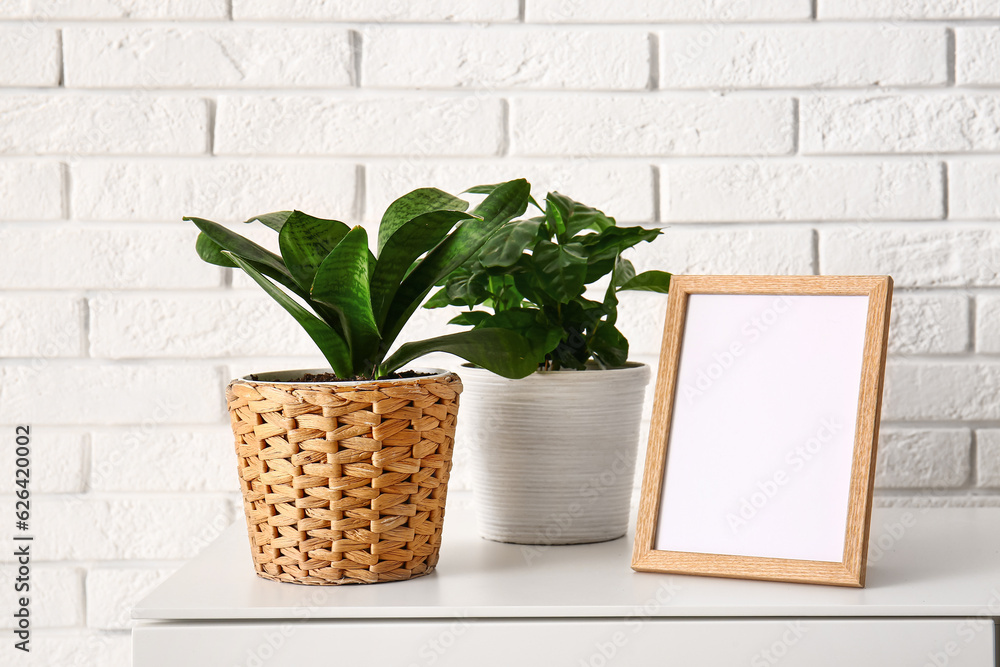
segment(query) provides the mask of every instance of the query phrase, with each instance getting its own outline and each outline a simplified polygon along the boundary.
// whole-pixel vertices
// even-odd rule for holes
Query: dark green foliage
[[[612,217],[555,192],[547,195],[544,208],[532,198],[531,202],[543,215],[523,220],[513,220],[500,227],[473,258],[452,271],[424,307],[462,306],[469,308],[450,322],[473,327],[473,331],[503,328],[520,334],[532,342],[540,366],[552,369],[568,368],[583,369],[591,358],[603,367],[620,367],[626,363],[629,343],[616,327],[619,291],[640,290],[667,293],[671,274],[661,271],[648,271],[637,275],[631,262],[621,256],[623,251],[639,243],[652,241],[662,231],[637,227],[618,227]],[[610,274],[609,284],[601,302],[585,297],[586,286]],[[471,188],[468,192],[491,194],[501,185],[488,185]]]
[[[201,231],[195,246],[204,262],[243,270],[300,323],[322,352],[339,378],[377,379],[421,356],[434,351],[448,352],[507,377],[523,377],[536,370],[537,344],[511,328],[489,327],[403,344],[391,357],[387,354],[405,323],[435,285],[471,258],[496,232],[527,209],[530,187],[523,178],[493,187],[488,197],[470,214],[466,201],[432,188],[418,189],[400,198],[389,206],[380,223],[377,258],[369,249],[365,228],[313,217],[298,211],[283,211],[256,216],[246,222],[259,222],[278,233],[279,256],[217,223],[189,216]]]

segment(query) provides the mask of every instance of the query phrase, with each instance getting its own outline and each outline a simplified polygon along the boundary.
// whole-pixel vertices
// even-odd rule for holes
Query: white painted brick
[[[87,604],[86,625],[91,628],[103,630],[131,629],[131,608],[156,586],[173,573],[174,569],[161,568],[151,569],[130,568],[124,569],[96,568],[88,572],[86,578]]]
[[[515,155],[583,155],[587,156],[692,155],[783,155],[792,151],[794,139],[792,100],[782,98],[735,98],[715,96],[676,98],[653,95],[649,96],[550,96],[517,98],[511,102],[511,123],[513,130],[511,153]]]
[[[23,295],[13,296],[0,294],[0,356],[13,357],[37,357],[44,358],[80,356],[82,349],[83,304],[79,298],[61,295]]]
[[[140,91],[127,96],[39,95],[13,95],[0,97],[0,154],[202,154],[206,152],[208,137],[208,107],[203,99],[176,97],[157,97]]]
[[[807,229],[769,228],[724,230],[689,227],[670,227],[659,237],[650,243],[640,244],[624,256],[633,261],[637,271],[660,270],[678,274],[763,274],[792,275],[813,273],[812,231]]]
[[[875,483],[877,488],[951,488],[963,486],[968,480],[971,468],[971,434],[967,429],[932,430],[908,429],[885,429],[881,432],[877,456],[877,467]]]
[[[984,429],[976,431],[977,451],[977,485],[983,487],[1000,488],[1000,429]]]
[[[889,352],[895,354],[944,354],[965,352],[969,343],[969,298],[959,294],[916,294],[896,292],[893,297],[889,335]]]
[[[189,427],[166,426],[159,428],[142,427],[97,431],[92,436],[92,451],[90,469],[90,488],[96,491],[160,491],[185,493],[211,491],[239,492],[239,488],[235,455],[233,449],[233,437],[229,426],[194,430]],[[190,461],[198,461],[193,467]]]
[[[0,7],[0,18],[68,19],[122,18],[139,20],[144,19],[172,19],[227,18],[227,0],[19,0],[5,0]]]
[[[1000,0],[821,0],[818,4],[818,19],[856,19],[875,18],[898,19],[950,19],[995,18],[1000,17]]]
[[[804,26],[758,27],[724,27],[704,25],[671,29],[660,33],[660,89],[693,88],[818,87],[822,88],[946,84],[947,78],[946,32],[941,27],[857,26],[829,26],[813,24]]]
[[[635,292],[627,291],[619,293],[618,321],[616,325],[629,342],[629,358],[634,360],[638,357],[647,356],[657,358],[660,353],[664,328],[667,302],[666,295],[647,292]]]
[[[956,31],[955,79],[958,85],[992,85],[1000,83],[1000,28],[994,26],[990,27],[962,28]]]
[[[685,2],[665,2],[661,0],[621,0],[611,3],[570,0],[530,0],[526,6],[526,20],[533,22],[647,22],[670,21],[761,21],[787,19],[808,19],[812,14],[809,0],[775,0],[767,2],[747,2],[740,0],[689,0]]]
[[[54,630],[40,629],[32,633],[31,652],[18,657],[18,667],[120,667],[131,667],[131,638],[128,632],[122,631],[113,632],[58,629]]]
[[[0,423],[61,424],[126,424],[207,423],[218,422],[223,416],[223,387],[217,369],[207,366],[158,364],[152,365],[69,365],[61,363],[45,362],[31,365],[10,365],[0,368],[4,399],[0,404]],[[61,399],[55,402],[38,398],[54,396]]]
[[[823,274],[873,275],[890,274],[898,287],[959,286],[981,286],[1000,285],[1000,231],[988,228],[950,226],[916,227],[904,228],[887,224],[862,223],[850,227],[821,229],[819,233],[820,269]]]
[[[1000,219],[1000,161],[990,160],[984,161],[954,160],[948,162],[949,218],[954,219],[980,220],[987,219]]]
[[[335,21],[406,22],[479,22],[512,21],[517,19],[519,11],[517,0],[437,0],[430,2],[352,0],[233,0],[233,19],[313,19]]]
[[[976,347],[978,352],[989,353],[1000,353],[1000,296],[992,294],[983,294],[976,297]]]
[[[50,162],[15,161],[13,162],[0,162],[0,192],[4,192],[4,198],[0,206],[0,220],[49,220],[62,218],[63,213],[62,168],[59,164]]]
[[[273,162],[220,159],[190,161],[80,161],[73,165],[71,172],[73,217],[84,220],[177,221],[185,214],[219,221],[240,222],[263,212],[298,209],[317,216],[344,220],[352,214],[356,195],[356,169],[354,165],[317,162]]]
[[[55,567],[33,563],[29,579],[30,590],[25,593],[30,599],[32,628],[54,628],[78,626],[82,623],[84,615],[84,590],[82,573],[75,568]],[[0,566],[0,583],[5,591],[13,591],[18,572],[17,566],[13,565]],[[13,629],[15,625],[12,613],[2,615],[0,623],[4,629]],[[9,599],[13,602],[15,598],[13,594]]]
[[[68,28],[64,30],[65,76],[67,86],[87,88],[116,87],[171,88],[238,87],[344,87],[352,84],[352,60],[348,31],[339,28],[289,27],[250,28],[229,26],[206,28],[143,28],[115,26],[91,28]]]
[[[214,357],[288,355],[306,355],[316,352],[315,344],[288,313],[258,288],[259,294],[234,294],[230,292],[172,296],[158,296],[154,294],[135,294],[109,293],[91,300],[91,355],[104,358],[161,357],[199,358]]]
[[[38,497],[33,504],[33,515],[38,526],[35,543],[37,560],[152,560],[190,558],[206,545],[206,534],[217,534],[214,525],[225,526],[232,522],[232,507],[228,500],[209,496],[178,495],[170,498],[137,496],[132,498]]]
[[[11,260],[0,262],[0,283],[9,289],[119,289],[213,287],[220,285],[222,269],[200,261],[195,251],[196,230],[193,226],[177,224],[168,226],[80,225],[0,227],[0,245]],[[40,245],[45,248],[45,252],[36,252]]]
[[[79,493],[87,489],[85,476],[88,457],[88,447],[85,434],[75,430],[69,431],[42,426],[32,425],[30,435],[31,439],[29,488],[32,493]],[[0,494],[11,494],[20,489],[15,483],[14,472],[0,479]],[[5,427],[5,431],[15,432],[13,427]]]
[[[650,71],[650,50],[648,34],[644,31],[620,29],[525,30],[502,27],[476,26],[460,29],[373,28],[362,32],[364,53],[361,79],[365,87],[410,88],[538,89],[601,90],[640,90],[647,87]]]
[[[795,220],[923,220],[943,217],[942,166],[935,162],[826,161],[796,162],[769,162],[758,160],[743,160],[738,162],[721,164],[668,164],[661,167],[661,209],[664,221],[690,221],[705,222]]]
[[[1000,393],[995,388],[1000,385],[1000,363],[957,360],[953,362],[894,359],[887,364],[882,419],[887,420],[936,420],[943,421],[1000,419]]]
[[[500,100],[477,97],[448,98],[260,97],[221,96],[218,103],[216,139],[216,154],[228,155],[280,154],[421,156],[426,155],[495,155],[502,145],[502,114]]]
[[[389,204],[398,197],[417,188],[431,186],[456,194],[474,185],[502,182],[517,178],[527,178],[532,185],[533,194],[540,203],[548,191],[557,191],[605,212],[622,223],[651,221],[653,217],[653,187],[652,170],[650,165],[632,162],[617,162],[583,159],[553,162],[513,161],[505,160],[477,162],[474,171],[464,162],[395,161],[368,165],[366,169],[366,217],[371,221],[378,221]]]
[[[33,24],[0,28],[0,85],[9,86],[58,86],[60,77],[60,48],[58,31],[48,28],[42,28]]]
[[[983,94],[927,95],[910,94],[878,96],[817,96],[801,100],[802,152],[807,154],[828,153],[913,153],[936,152],[976,152],[1000,150],[1000,95]]]

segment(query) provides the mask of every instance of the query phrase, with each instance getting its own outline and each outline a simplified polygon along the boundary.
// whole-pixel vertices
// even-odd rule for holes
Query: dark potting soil
[[[362,382],[370,380],[361,376],[356,376],[349,378],[341,378],[333,373],[307,373],[295,378],[284,380],[286,382],[342,382],[347,381]],[[402,371],[389,374],[378,379],[380,380],[403,379],[431,376],[435,374],[430,372]],[[251,375],[251,379],[257,380],[257,376]]]

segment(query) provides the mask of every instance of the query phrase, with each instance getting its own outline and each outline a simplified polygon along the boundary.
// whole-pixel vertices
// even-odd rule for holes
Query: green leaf
[[[528,376],[538,368],[530,342],[518,333],[506,329],[490,328],[481,328],[404,344],[380,366],[380,376],[393,372],[408,363],[426,354],[438,351],[453,354],[471,363],[508,378],[519,378]]]
[[[424,304],[424,308],[429,309],[436,309],[453,305],[448,297],[446,288],[442,288],[428,299]]]
[[[470,306],[478,304],[488,296],[486,275],[476,274],[470,272],[457,275],[449,281],[446,287],[447,296],[451,304]]]
[[[432,288],[474,255],[499,227],[525,211],[531,187],[526,180],[520,179],[499,185],[472,213],[479,219],[466,220],[447,238],[430,251],[408,275],[397,290],[386,316],[383,328],[383,349],[392,343],[406,322]]]
[[[307,299],[307,294],[299,287],[284,264],[281,257],[219,224],[208,220],[195,217],[185,217],[184,220],[191,221],[207,236],[224,250],[251,263],[254,268],[265,275],[287,287],[300,296]]]
[[[634,266],[631,261],[624,259],[619,256],[615,264],[612,283],[616,287],[620,287],[636,276],[636,274]]]
[[[295,210],[288,217],[279,233],[279,248],[286,267],[300,288],[307,292],[311,290],[316,272],[323,261],[350,231],[350,227],[343,222],[317,218]]]
[[[505,225],[498,230],[483,247],[478,256],[478,261],[483,267],[492,268],[512,267],[537,237],[542,220],[538,219],[513,221]]]
[[[447,322],[451,324],[466,326],[478,326],[492,317],[489,313],[482,311],[464,311]]]
[[[280,232],[289,217],[293,211],[280,211],[251,217],[244,222],[249,223],[257,221],[274,230]]]
[[[594,359],[604,367],[615,368],[623,366],[627,360],[629,348],[628,342],[624,335],[612,324],[601,322],[597,327],[590,345]]]
[[[199,232],[196,242],[196,250],[200,258],[205,262],[219,266],[230,268],[238,268],[238,265],[233,262],[226,254],[221,247],[210,238],[202,232]]]
[[[438,245],[458,221],[472,218],[471,214],[456,210],[439,210],[421,214],[399,225],[381,248],[378,261],[371,279],[371,290],[373,310],[377,321],[381,327],[394,297],[400,285],[418,257]],[[456,199],[457,202],[466,203]]]
[[[649,229],[638,226],[631,227],[609,227],[596,234],[588,234],[576,236],[573,241],[580,243],[586,247],[588,256],[592,262],[601,259],[610,258],[639,243],[655,239],[663,231],[658,229]]]
[[[564,333],[562,328],[549,323],[541,310],[536,308],[511,308],[497,313],[481,323],[481,327],[510,329],[519,333],[532,343],[536,360],[539,364],[545,361],[545,355],[553,350],[559,343]]]
[[[400,197],[390,204],[384,213],[380,222],[377,245],[378,255],[382,259],[383,249],[397,231],[415,218],[427,213],[437,211],[465,211],[470,203],[435,188],[420,188]],[[426,248],[433,247],[434,243]]]
[[[293,316],[317,345],[337,375],[343,378],[353,377],[355,373],[351,363],[349,350],[345,341],[325,322],[292,299],[257,270],[250,263],[235,255],[231,255],[234,262],[241,268],[277,302]]]
[[[559,240],[565,240],[567,237],[566,221],[570,218],[574,201],[556,192],[549,192],[546,198],[546,207],[545,212],[550,232],[556,235]]]
[[[463,193],[482,194],[489,195],[498,187],[504,183],[498,183],[500,184],[495,184],[474,186],[463,191]],[[544,210],[533,197],[529,193],[528,201],[540,211]]]
[[[668,293],[671,276],[672,274],[662,271],[651,270],[639,274],[635,276],[621,286],[619,290],[627,290],[648,291],[662,293]]]
[[[316,273],[312,288],[311,295],[315,300],[333,309],[339,316],[351,350],[351,357],[355,368],[363,372],[381,360],[375,357],[379,341],[379,335],[372,311],[368,278],[369,251],[367,234],[363,227],[357,226],[349,231],[322,263]]]
[[[621,279],[620,272],[628,273],[629,268],[634,276],[634,272],[631,263],[626,260],[621,260],[620,256],[617,256],[614,261],[614,269],[605,293],[605,297],[603,301],[603,305],[606,316],[606,322],[610,325],[615,325],[617,320],[617,308],[619,304],[616,293],[616,286]]]
[[[552,298],[564,303],[583,293],[587,269],[587,259],[584,248],[581,244],[575,243],[559,245],[545,240],[535,246],[532,262],[542,282],[542,287]]]

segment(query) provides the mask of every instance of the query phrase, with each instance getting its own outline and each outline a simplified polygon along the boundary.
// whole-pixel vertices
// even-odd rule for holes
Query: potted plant
[[[435,285],[468,260],[500,227],[525,211],[530,192],[526,180],[501,184],[475,209],[467,213],[468,202],[436,189],[418,189],[392,202],[381,219],[375,254],[371,253],[365,228],[313,217],[298,211],[284,211],[251,218],[278,233],[278,255],[212,221],[189,217],[201,231],[196,244],[200,258],[215,265],[242,269],[299,322],[328,360],[331,369],[261,373],[232,381],[225,392],[236,444],[245,511],[255,569],[263,578],[306,584],[368,583],[401,580],[429,573],[437,563],[461,382],[457,375],[438,370],[398,372],[406,364],[431,351],[446,351],[510,378],[532,373],[538,352],[517,331],[490,327],[404,344],[391,354],[390,349],[404,324]]]
[[[474,257],[451,273],[425,307],[462,306],[468,308],[450,322],[473,327],[471,331],[501,328],[523,335],[540,352],[537,371],[524,379],[506,379],[477,364],[464,368],[466,418],[459,434],[464,446],[471,450],[473,483],[480,533],[488,539],[525,544],[565,544],[604,541],[626,534],[644,390],[651,373],[646,365],[628,362],[628,342],[616,326],[619,291],[627,290],[668,291],[670,274],[660,270],[638,274],[622,252],[638,243],[652,241],[661,230],[618,226],[613,218],[553,191],[545,198],[544,207],[530,200],[542,215],[504,224]],[[586,287],[606,276],[609,282],[594,300]],[[495,193],[497,186],[478,186],[470,192]]]

